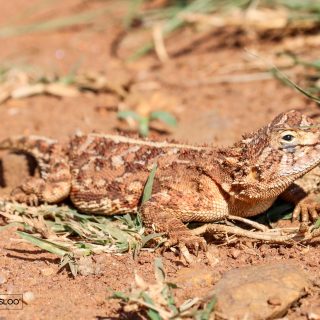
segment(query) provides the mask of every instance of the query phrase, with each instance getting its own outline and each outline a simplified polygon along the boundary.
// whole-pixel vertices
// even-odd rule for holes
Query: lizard
[[[295,204],[293,218],[297,219],[300,214],[303,222],[316,219],[320,208],[318,204],[308,200],[308,196],[300,190],[295,181],[320,164],[320,130],[312,119],[298,111],[292,110],[280,114],[267,125],[254,132],[244,135],[241,140],[227,148],[218,148],[208,145],[196,146],[165,141],[161,142],[108,134],[99,134],[75,135],[67,144],[61,144],[55,140],[39,136],[18,136],[0,140],[0,150],[9,150],[25,152],[31,155],[37,160],[41,177],[31,177],[13,190],[9,199],[31,205],[60,203],[68,197],[79,211],[86,213],[108,215],[131,213],[139,211],[147,232],[164,232],[168,239],[166,246],[182,245],[192,250],[206,249],[206,241],[202,237],[193,235],[185,224],[190,221],[209,222],[220,221],[231,215],[249,217],[265,212],[280,195]],[[153,183],[151,199],[141,205],[141,199],[146,181],[155,162],[157,167]]]

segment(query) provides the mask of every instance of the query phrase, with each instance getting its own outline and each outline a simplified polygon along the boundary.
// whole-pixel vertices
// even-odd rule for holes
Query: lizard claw
[[[200,246],[198,242],[197,241],[194,245],[194,252],[195,256],[198,256],[199,250],[199,246]]]
[[[34,194],[27,194],[23,192],[20,190],[14,190],[11,195],[10,198],[11,201],[15,201],[21,203],[25,203],[31,206],[38,206],[39,202],[39,201],[38,197]]]
[[[318,212],[320,209],[320,204],[317,200],[314,195],[309,195],[309,196],[300,201],[296,206],[293,212],[292,218],[293,222],[294,220],[298,220],[299,216],[301,216],[301,219],[300,232],[304,233],[307,229],[308,222],[311,221],[316,221],[319,216]]]
[[[173,233],[169,235],[169,239],[164,245],[166,249],[176,245],[178,246],[180,252],[186,259],[188,262],[187,253],[187,251],[189,255],[189,250],[190,250],[197,256],[199,252],[199,250],[207,251],[207,244],[204,238],[197,236],[195,236],[186,232],[182,232],[184,233]]]

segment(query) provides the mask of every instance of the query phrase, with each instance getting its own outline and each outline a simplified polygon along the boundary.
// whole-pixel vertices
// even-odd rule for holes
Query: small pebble
[[[310,312],[307,314],[308,320],[318,320],[320,319],[320,315],[316,313],[312,312]]]
[[[314,261],[310,261],[309,263],[308,261],[308,266],[313,267],[318,267],[319,264],[318,263]]]
[[[0,284],[5,284],[3,283],[7,282],[7,280],[5,276],[4,275],[0,275]]]
[[[49,276],[53,274],[54,273],[54,269],[53,269],[49,267],[47,268],[45,268],[41,269],[41,274],[45,276]]]
[[[287,250],[285,248],[281,247],[278,249],[279,256],[280,255],[282,255],[283,256],[287,254]]]
[[[232,258],[236,259],[240,256],[241,252],[240,250],[236,249],[232,249],[230,253],[232,257]]]
[[[30,304],[35,298],[33,292],[29,291],[28,291],[24,293],[23,296],[23,300],[26,304]]]
[[[271,297],[273,298],[269,298],[267,302],[268,302],[268,304],[276,306],[280,306],[281,304],[281,299],[277,297]]]

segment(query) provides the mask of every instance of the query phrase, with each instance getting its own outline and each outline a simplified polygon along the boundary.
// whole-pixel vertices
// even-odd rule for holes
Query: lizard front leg
[[[199,248],[206,250],[206,241],[202,237],[194,236],[191,232],[178,217],[179,216],[179,212],[167,206],[168,205],[163,206],[164,202],[163,196],[160,194],[151,197],[151,199],[142,206],[140,210],[144,225],[146,229],[146,233],[149,234],[155,232],[164,232],[168,238],[168,240],[165,244],[166,247],[170,247],[176,245],[184,245],[188,248],[197,252]]]
[[[4,140],[0,142],[0,149],[5,149],[24,152],[30,154],[37,160],[40,170],[40,178],[32,177],[13,190],[11,194],[11,200],[29,204],[30,205],[36,205],[41,202],[50,203],[57,203],[69,196],[71,185],[71,175],[67,157],[63,150],[62,146],[53,140],[41,137],[33,136],[23,137],[23,136]]]
[[[164,232],[169,239],[165,246],[184,245],[188,248],[197,252],[199,248],[206,250],[206,242],[202,237],[194,236],[184,223],[192,221],[205,222],[211,222],[221,220],[229,214],[228,208],[228,204],[215,183],[210,181],[204,185],[211,188],[206,193],[200,188],[197,192],[194,190],[182,193],[178,190],[172,189],[152,195],[149,201],[142,205],[140,210],[147,233],[156,232]],[[210,178],[205,177],[202,182],[206,181]]]
[[[304,190],[305,189],[294,182],[290,187],[285,190],[280,196],[284,200],[294,204],[295,206],[292,217],[292,220],[297,220],[301,216],[302,225],[306,225],[310,220],[315,221],[318,217],[318,211],[320,210],[320,206],[319,197],[317,200],[317,196],[313,193],[309,193]]]

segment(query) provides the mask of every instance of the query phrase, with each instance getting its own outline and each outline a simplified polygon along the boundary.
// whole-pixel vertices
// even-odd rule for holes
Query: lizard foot
[[[169,238],[164,244],[165,249],[177,245],[180,250],[182,254],[187,250],[187,251],[191,250],[195,255],[198,255],[199,249],[205,251],[207,251],[207,244],[204,238],[197,236],[190,234],[192,233],[186,232],[177,232],[175,233],[171,233],[169,234]]]
[[[309,195],[297,203],[293,212],[292,218],[293,222],[294,220],[298,220],[299,216],[301,216],[301,219],[300,232],[305,233],[308,229],[308,223],[311,221],[316,221],[319,216],[318,212],[320,209],[320,204],[319,199],[317,199],[315,195]]]
[[[17,188],[12,191],[10,198],[11,201],[15,201],[21,203],[26,203],[27,205],[34,206],[38,206],[39,204],[39,200],[36,194],[28,194],[19,188]]]

